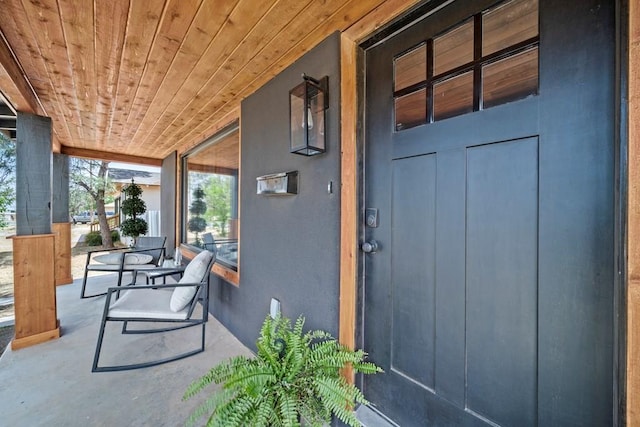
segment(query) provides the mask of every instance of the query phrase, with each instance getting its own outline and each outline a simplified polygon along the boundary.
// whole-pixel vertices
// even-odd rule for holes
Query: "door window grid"
[[[400,131],[424,124],[491,107],[538,94],[538,53],[539,37],[537,0],[510,0],[478,14],[394,58],[394,67],[395,131]],[[406,102],[415,92],[425,91],[425,105],[419,106],[414,102]],[[467,83],[469,74],[473,75],[472,84],[463,85],[471,92],[462,91],[461,82]],[[415,81],[421,75],[427,77],[421,81]]]

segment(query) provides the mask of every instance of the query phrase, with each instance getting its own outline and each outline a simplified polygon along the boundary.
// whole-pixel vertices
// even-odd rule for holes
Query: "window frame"
[[[235,120],[224,127],[214,135],[181,154],[180,161],[180,248],[187,256],[192,257],[203,250],[202,249],[187,242],[187,223],[189,215],[189,208],[188,204],[189,196],[188,163],[189,157],[194,155],[215,144],[237,131],[240,139],[240,131],[239,120]],[[236,269],[217,262],[212,267],[212,272],[233,285],[239,286],[240,274],[240,269],[239,265],[240,257],[240,189],[241,169],[238,162],[237,185],[238,236],[237,247],[238,261]]]

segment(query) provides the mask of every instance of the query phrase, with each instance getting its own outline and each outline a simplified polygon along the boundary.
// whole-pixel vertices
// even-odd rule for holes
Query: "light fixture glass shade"
[[[327,106],[327,98],[326,89],[328,78],[324,77],[320,82],[304,75],[304,81],[290,91],[290,152],[303,155],[310,156],[325,152],[326,147],[325,134],[325,113]]]

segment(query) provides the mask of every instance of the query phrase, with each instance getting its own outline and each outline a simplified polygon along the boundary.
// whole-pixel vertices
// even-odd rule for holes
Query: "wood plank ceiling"
[[[174,150],[182,151],[192,147],[238,115],[240,101],[258,88],[334,31],[343,31],[383,4],[386,0],[0,0],[0,45],[5,44],[10,54],[3,54],[0,46],[0,89],[18,111],[24,103],[34,112],[52,117],[56,144],[69,152],[77,149],[161,159]],[[20,100],[17,94],[21,89],[24,98],[25,87],[34,93],[34,99]]]

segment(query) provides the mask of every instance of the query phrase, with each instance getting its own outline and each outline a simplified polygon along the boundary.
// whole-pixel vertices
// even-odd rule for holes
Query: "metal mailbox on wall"
[[[291,171],[289,172],[284,172],[260,176],[256,178],[257,182],[257,194],[268,195],[290,195],[297,194],[298,186],[298,171]]]

